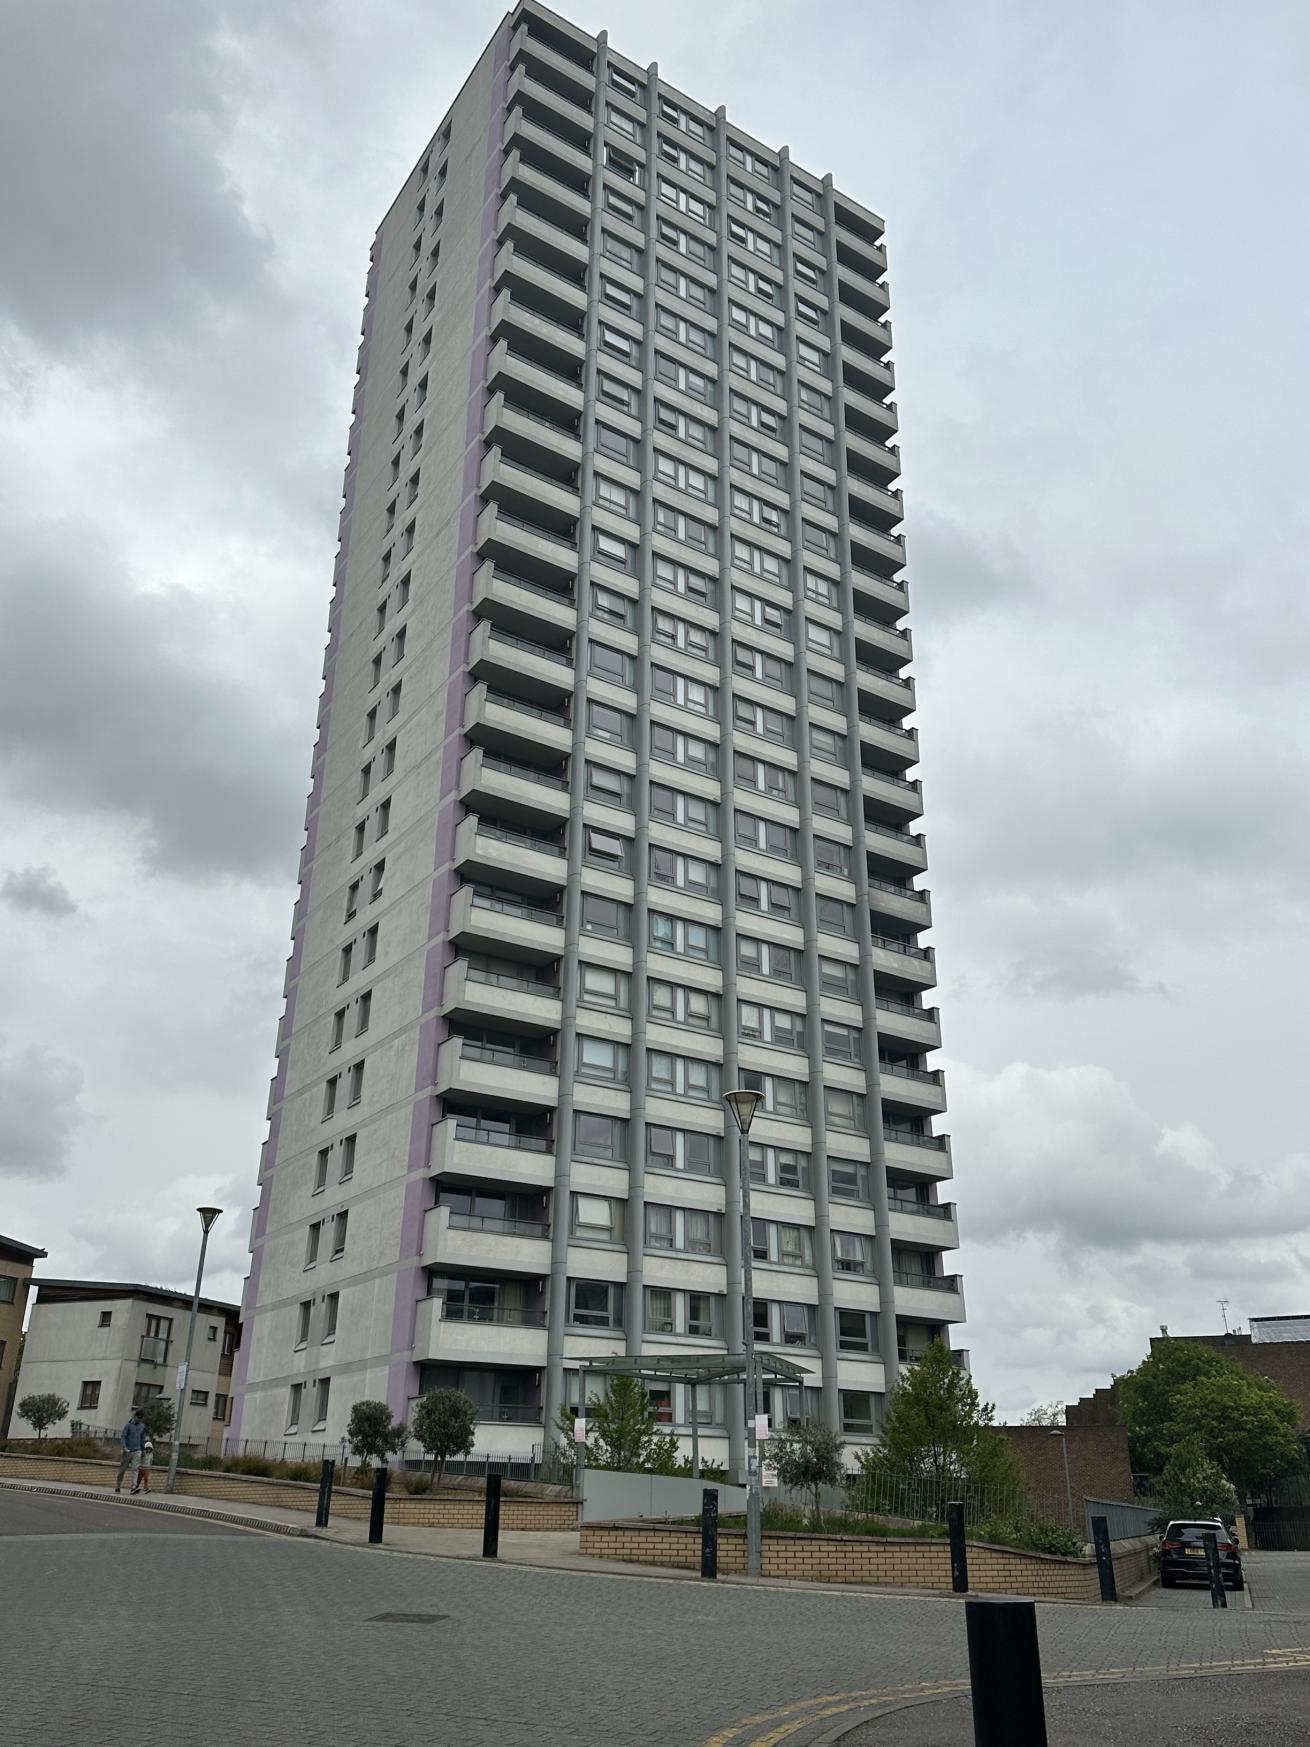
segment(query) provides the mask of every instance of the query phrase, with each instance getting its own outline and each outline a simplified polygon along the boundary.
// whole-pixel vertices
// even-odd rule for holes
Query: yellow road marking
[[[801,1730],[821,1721],[855,1710],[898,1701],[958,1695],[970,1690],[967,1678],[814,1696],[736,1721],[709,1738],[702,1747],[776,1747]],[[1043,1685],[1049,1687],[1134,1679],[1279,1671],[1294,1667],[1310,1667],[1310,1646],[1266,1650],[1255,1657],[1217,1659],[1205,1662],[1144,1665],[1110,1669],[1057,1671],[1044,1676]],[[765,1733],[748,1736],[746,1732],[761,1725],[771,1725]]]

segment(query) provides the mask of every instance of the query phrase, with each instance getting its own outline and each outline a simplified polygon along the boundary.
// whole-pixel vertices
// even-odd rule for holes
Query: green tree
[[[1174,1451],[1164,1466],[1157,1489],[1162,1514],[1173,1517],[1205,1517],[1218,1516],[1230,1521],[1237,1505],[1236,1490],[1224,1471],[1196,1444],[1186,1444]]]
[[[363,1460],[373,1459],[379,1466],[386,1464],[387,1457],[402,1448],[408,1434],[405,1422],[393,1420],[390,1409],[384,1401],[362,1400],[352,1406],[347,1428],[347,1442],[352,1453]]]
[[[1159,1476],[1177,1440],[1173,1432],[1175,1398],[1180,1389],[1202,1377],[1236,1372],[1237,1368],[1212,1348],[1171,1336],[1159,1340],[1145,1361],[1119,1380],[1118,1408],[1128,1433],[1133,1470]]]
[[[43,1437],[46,1429],[69,1414],[69,1402],[54,1392],[30,1394],[17,1403],[17,1414],[34,1428],[40,1441]]]
[[[1041,1427],[1056,1428],[1065,1426],[1064,1404],[1060,1401],[1036,1404],[1025,1414],[1020,1422],[1024,1427]]]
[[[607,1470],[672,1474],[679,1472],[680,1462],[677,1436],[658,1430],[658,1412],[644,1383],[637,1378],[620,1375],[611,1377],[606,1397],[588,1402],[585,1416],[588,1434],[586,1460],[590,1466]],[[573,1422],[567,1413],[561,1414],[556,1427],[571,1450],[574,1441]]]
[[[173,1435],[175,1422],[175,1412],[172,1402],[167,1398],[160,1396],[148,1398],[139,1404],[146,1432],[152,1443],[156,1445],[170,1441]]]
[[[432,1476],[434,1488],[440,1487],[446,1462],[452,1457],[469,1454],[473,1450],[478,1408],[464,1392],[447,1389],[434,1389],[423,1394],[415,1405],[412,1421],[412,1435],[432,1460]]]
[[[868,1506],[881,1494],[902,1491],[924,1495],[930,1509],[938,1511],[949,1496],[963,1493],[1019,1496],[1025,1490],[1022,1469],[1006,1438],[994,1428],[994,1406],[981,1400],[975,1383],[940,1341],[933,1341],[916,1365],[904,1369],[888,1400],[878,1447],[860,1455],[861,1481],[858,1488]]]
[[[1174,1451],[1193,1446],[1221,1469],[1242,1494],[1249,1495],[1303,1465],[1303,1450],[1297,1431],[1299,1414],[1294,1402],[1269,1380],[1248,1372],[1215,1350],[1176,1337],[1159,1341],[1147,1360],[1121,1380],[1119,1405],[1128,1431],[1134,1468],[1160,1476]]]
[[[812,1495],[814,1529],[819,1529],[822,1523],[821,1490],[824,1485],[840,1486],[845,1478],[842,1456],[844,1442],[832,1429],[817,1420],[804,1420],[775,1434],[766,1445],[766,1458],[776,1465],[781,1483],[788,1488],[807,1491]]]

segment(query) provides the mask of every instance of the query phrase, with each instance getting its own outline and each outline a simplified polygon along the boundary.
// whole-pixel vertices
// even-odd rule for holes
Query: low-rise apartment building
[[[21,1335],[34,1263],[47,1255],[46,1250],[0,1235],[0,1437],[8,1433],[15,1401]]]

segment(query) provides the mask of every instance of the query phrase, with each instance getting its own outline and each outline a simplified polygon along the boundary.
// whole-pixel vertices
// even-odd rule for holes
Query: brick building
[[[34,1262],[46,1258],[46,1251],[0,1234],[0,1436],[7,1434],[15,1401],[21,1336]]]
[[[1060,1427],[1003,1425],[997,1428],[1007,1437],[1023,1468],[1027,1488],[1034,1501],[1054,1520],[1064,1521],[1068,1514],[1068,1499],[1072,1495],[1074,1524],[1082,1524],[1082,1498],[1131,1501],[1134,1496],[1126,1430],[1116,1422]],[[1065,1451],[1068,1457],[1068,1476],[1066,1484]]]

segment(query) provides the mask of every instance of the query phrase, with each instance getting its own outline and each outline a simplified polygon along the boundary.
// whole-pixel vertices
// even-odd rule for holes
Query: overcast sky
[[[1255,1314],[1310,1312],[1305,886],[1310,859],[1307,563],[1310,13],[1299,1],[931,0],[915,5],[587,0],[571,16],[666,77],[886,215],[932,884],[973,1370],[1004,1414],[1077,1395],[1138,1360],[1159,1324],[1197,1333]],[[49,1249],[48,1273],[189,1283],[202,1198],[221,1201],[209,1289],[239,1296],[294,894],[365,271],[373,230],[501,15],[494,2],[48,0],[7,10],[0,75],[0,826],[0,1231]]]

